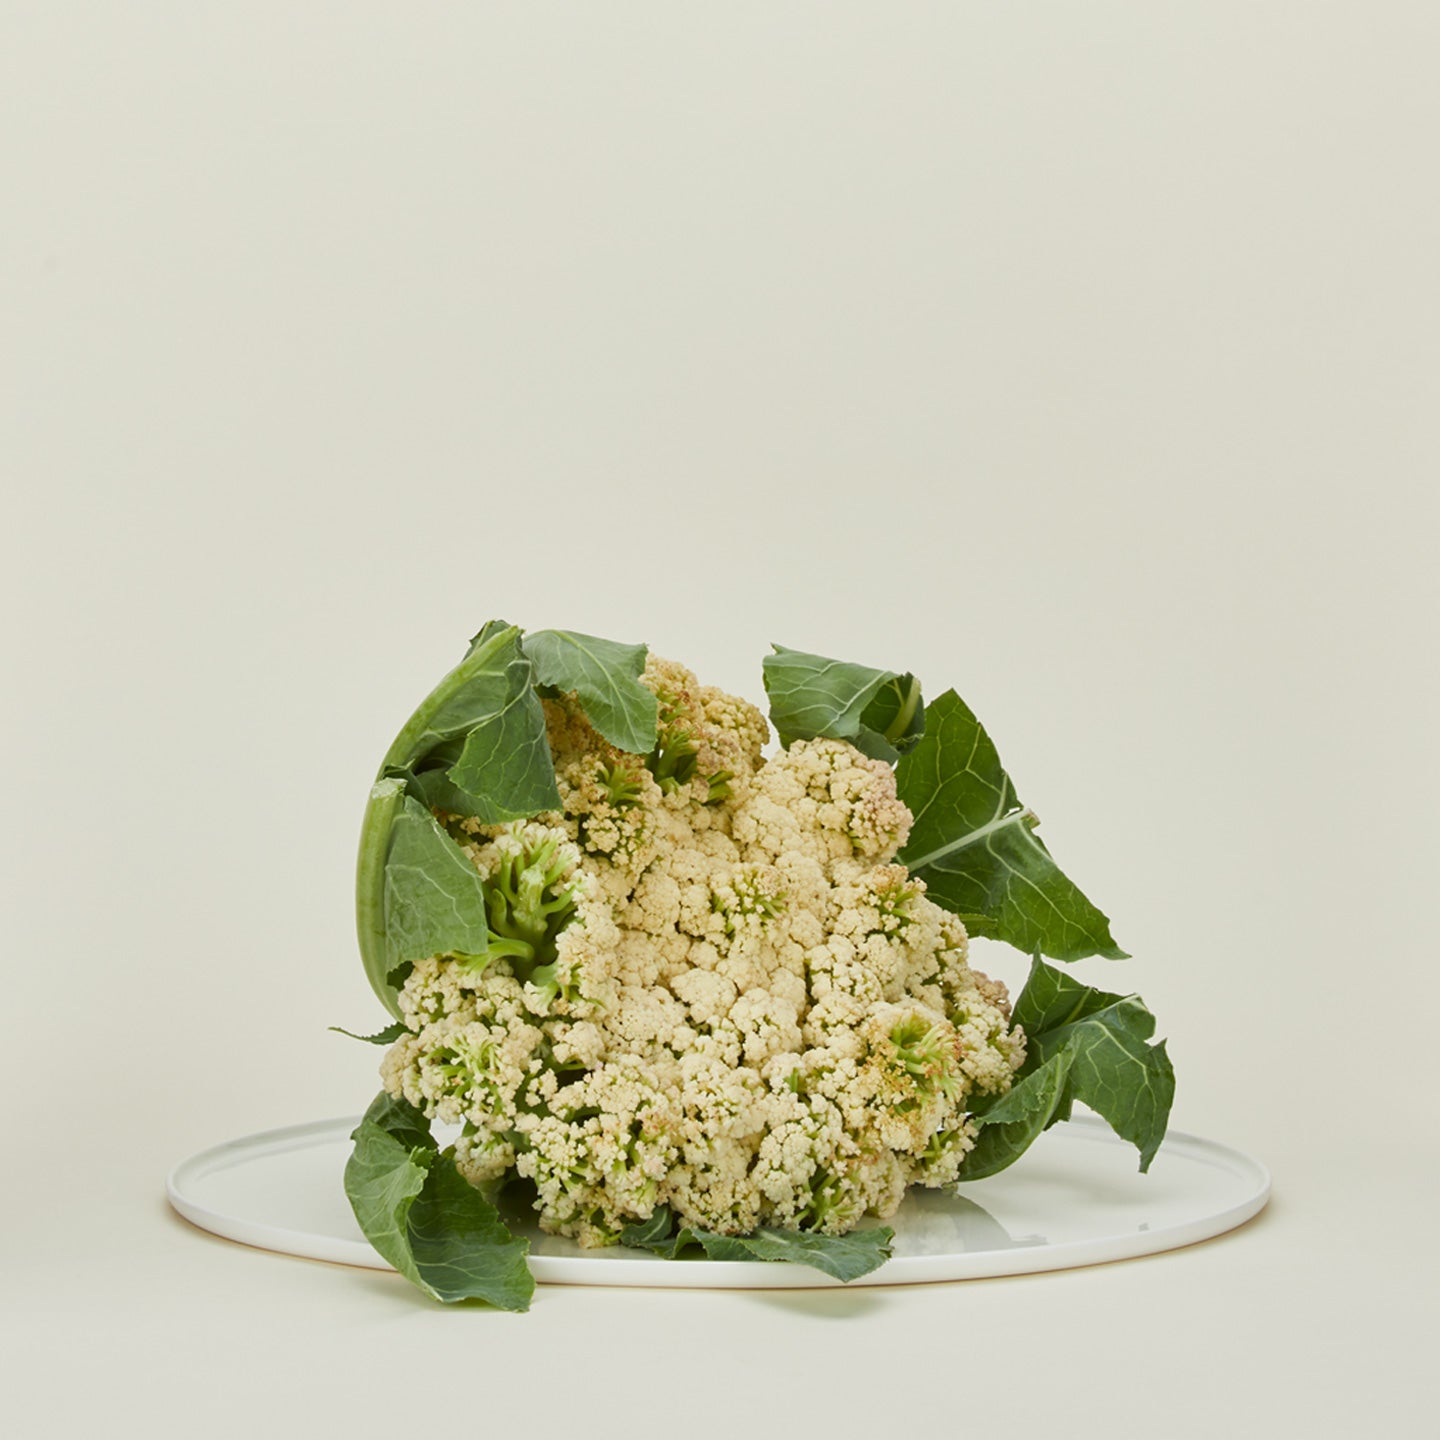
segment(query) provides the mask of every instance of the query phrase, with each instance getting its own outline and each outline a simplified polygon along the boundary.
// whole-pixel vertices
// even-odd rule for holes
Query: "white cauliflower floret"
[[[682,973],[670,981],[670,989],[688,1005],[693,1024],[708,1027],[722,1022],[729,1014],[739,992],[733,981],[713,970],[695,967]]]
[[[859,858],[879,863],[893,858],[908,836],[913,817],[897,798],[894,771],[882,761],[870,759],[844,741],[819,739],[798,741],[764,767],[737,812],[734,825],[735,837],[773,860],[789,853],[809,854],[829,862]]]
[[[745,1064],[759,1067],[773,1055],[798,1052],[803,1043],[799,1020],[799,1007],[793,999],[787,999],[757,987],[745,991],[731,1008],[729,1017],[742,1039]]]
[[[381,1067],[385,1088],[433,1117],[465,1126],[454,1152],[459,1171],[479,1186],[517,1174],[534,1183],[541,1226],[588,1244],[606,1244],[665,1204],[683,1224],[731,1235],[778,1225],[842,1234],[866,1215],[890,1215],[909,1184],[953,1184],[976,1137],[969,1098],[1004,1091],[1026,1053],[1003,987],[969,970],[965,931],[894,858],[912,825],[890,767],[837,740],[802,740],[766,762],[767,725],[754,705],[698,683],[688,669],[650,656],[643,679],[659,703],[659,741],[650,756],[626,755],[602,739],[571,696],[543,700],[563,811],[509,827],[444,817],[485,883],[495,941],[488,957],[435,956],[413,965],[399,997],[406,1030]]]
[[[541,1029],[531,1023],[509,977],[498,977],[497,994],[484,994],[480,1005],[471,1003],[412,1034],[405,1035],[387,1054],[381,1068],[385,1088],[446,1123],[465,1122],[501,1134],[516,1114],[517,1095],[535,1068],[534,1059],[545,1038]],[[491,1018],[474,1018],[482,1008]]]
[[[756,1153],[754,1181],[779,1223],[798,1223],[815,1203],[816,1182],[826,1172],[838,1171],[840,1155],[853,1149],[839,1109],[820,1096],[797,1097],[777,1097],[776,1114]]]

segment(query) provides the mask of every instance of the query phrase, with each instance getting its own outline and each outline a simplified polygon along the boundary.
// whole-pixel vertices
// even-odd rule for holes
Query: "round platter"
[[[1013,1168],[952,1193],[913,1189],[891,1223],[895,1233],[893,1259],[851,1285],[922,1283],[1055,1270],[1155,1253],[1207,1239],[1239,1226],[1264,1207],[1270,1191],[1269,1172],[1256,1160],[1221,1144],[1171,1131],[1148,1174],[1136,1173],[1136,1152],[1094,1117],[1078,1116],[1044,1134]],[[361,1235],[344,1194],[342,1176],[357,1118],[320,1121],[261,1133],[205,1150],[179,1164],[166,1182],[171,1205],[188,1221],[214,1234],[268,1250],[376,1269],[390,1269]],[[530,1265],[541,1283],[709,1288],[819,1288],[841,1283],[805,1265],[662,1259],[619,1247],[586,1250],[569,1241],[523,1228],[531,1240]]]

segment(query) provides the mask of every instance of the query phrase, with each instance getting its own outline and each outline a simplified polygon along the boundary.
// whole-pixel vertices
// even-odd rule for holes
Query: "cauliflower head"
[[[381,1065],[385,1090],[460,1130],[454,1163],[481,1189],[518,1176],[533,1186],[541,1227],[591,1246],[608,1244],[663,1205],[693,1228],[736,1236],[766,1226],[842,1234],[866,1216],[891,1216],[908,1186],[953,1184],[975,1139],[973,1101],[1007,1090],[1026,1053],[1003,986],[969,968],[966,931],[895,858],[913,824],[889,766],[839,739],[800,739],[767,760],[768,723],[758,709],[652,654],[640,680],[656,699],[656,746],[646,755],[624,752],[599,734],[573,691],[542,699],[560,806],[519,822],[492,823],[431,808],[483,881],[490,942],[485,954],[440,953],[413,963],[398,994],[404,1029]]]

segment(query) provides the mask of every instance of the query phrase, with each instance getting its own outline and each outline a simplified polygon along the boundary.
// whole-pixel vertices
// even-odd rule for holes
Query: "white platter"
[[[1264,1208],[1271,1183],[1266,1167],[1233,1148],[1171,1131],[1147,1175],[1136,1172],[1136,1152],[1094,1117],[1079,1116],[1043,1135],[1017,1165],[1000,1174],[963,1187],[958,1194],[913,1189],[894,1219],[894,1257],[855,1285],[921,1283],[1055,1270],[1145,1255],[1189,1245],[1235,1228]],[[178,1165],[166,1182],[171,1205],[187,1220],[212,1233],[267,1250],[376,1269],[390,1269],[360,1234],[343,1191],[343,1171],[358,1118],[325,1120],[257,1134],[203,1151]],[[819,1288],[840,1283],[805,1265],[661,1259],[623,1248],[588,1250],[531,1230],[531,1270],[541,1283],[710,1288]]]

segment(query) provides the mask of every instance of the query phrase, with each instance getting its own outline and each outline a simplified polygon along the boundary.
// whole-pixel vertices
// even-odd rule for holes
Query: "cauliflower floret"
[[[513,984],[504,985],[505,977],[498,977],[497,994],[486,996],[487,1019],[475,1018],[480,1007],[470,1003],[424,1027],[416,1034],[407,1034],[386,1054],[381,1073],[386,1089],[446,1123],[467,1122],[486,1130],[503,1130],[516,1113],[518,1095],[528,1078],[540,1068],[535,1059],[545,1037],[529,1016]]]
[[[662,790],[638,757],[613,752],[584,754],[557,768],[557,787],[562,797],[567,832],[587,853],[604,856],[612,866],[631,879],[642,873],[659,852],[661,836],[655,817],[662,804]]]
[[[696,967],[683,972],[671,980],[670,988],[689,1008],[692,1023],[698,1027],[709,1027],[721,1023],[728,1015],[739,994],[737,986],[727,977],[711,969]]]
[[[680,664],[650,655],[641,681],[655,694],[658,704],[658,742],[649,767],[663,790],[704,808],[726,802],[761,764],[761,750],[768,736],[768,725],[754,705],[710,687],[701,687],[692,673]]]
[[[951,1185],[976,1137],[969,1097],[1003,1092],[1025,1056],[1023,1033],[1011,1025],[1005,988],[969,969],[965,931],[894,858],[912,825],[889,766],[838,740],[803,740],[765,761],[766,723],[754,705],[698,683],[686,668],[651,656],[643,678],[659,702],[659,741],[650,756],[626,755],[602,739],[571,695],[543,700],[563,811],[507,827],[442,816],[486,884],[494,939],[488,956],[434,956],[413,965],[399,997],[407,1032],[385,1056],[384,1086],[433,1117],[465,1126],[454,1152],[459,1171],[479,1186],[517,1174],[534,1183],[541,1226],[589,1245],[614,1243],[624,1228],[667,1204],[684,1224],[732,1235],[773,1224],[842,1234],[866,1215],[892,1214],[908,1184]]]
[[[806,854],[832,862],[860,859],[879,864],[892,858],[904,843],[913,822],[909,810],[897,799],[894,772],[885,762],[868,758],[844,741],[820,739],[798,741],[764,767],[737,811],[734,822],[735,837],[774,861],[788,853]]]

